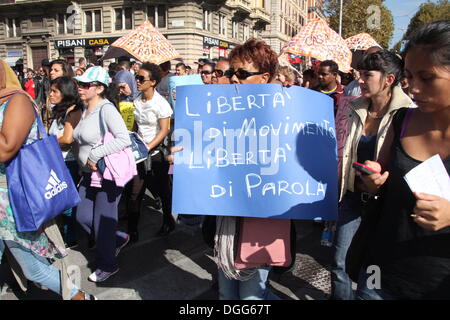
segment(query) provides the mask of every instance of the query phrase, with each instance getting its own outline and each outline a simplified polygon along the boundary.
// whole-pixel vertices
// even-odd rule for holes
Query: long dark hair
[[[403,78],[403,61],[398,56],[391,52],[386,50],[380,50],[380,51],[366,55],[358,65],[358,70],[373,70],[382,72],[383,75],[393,74],[395,76],[395,80],[391,87],[394,88]]]
[[[107,86],[103,83],[97,82],[98,85],[103,87],[105,89],[99,94],[101,98],[106,99],[112,103],[116,108],[120,113],[119,101],[120,103],[120,89],[117,84],[113,82],[111,83]]]
[[[63,76],[66,77],[74,77],[75,75],[71,66],[67,61],[60,59],[55,59],[57,60],[53,60],[50,64],[50,69],[54,64],[58,64],[61,65],[63,72]]]
[[[77,111],[82,109],[83,103],[80,98],[78,92],[78,88],[76,82],[72,78],[68,77],[60,77],[55,79],[50,82],[50,86],[55,85],[60,92],[63,97],[61,102],[55,105],[53,109],[53,120],[57,120],[58,124],[63,124],[66,116],[67,111],[71,106],[75,105],[75,108],[71,112]]]
[[[435,21],[422,26],[415,31],[410,37],[403,54],[406,55],[412,49],[419,46],[423,46],[424,48],[429,54],[430,61],[435,65],[442,66],[450,66],[450,20],[442,20],[440,21]]]

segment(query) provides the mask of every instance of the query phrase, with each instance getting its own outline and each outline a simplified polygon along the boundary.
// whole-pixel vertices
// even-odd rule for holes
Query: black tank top
[[[411,216],[416,203],[416,199],[404,179],[404,175],[422,162],[415,160],[406,153],[400,143],[400,134],[403,122],[407,109],[401,109],[395,116],[393,121],[395,136],[391,150],[389,169],[390,175],[382,192],[383,202],[383,207],[378,225],[369,246],[369,265],[379,265],[381,272],[381,285],[396,296],[402,299],[450,299],[450,226],[439,231],[432,231],[426,230],[416,224]],[[450,174],[450,159],[446,159],[444,163],[446,170]]]

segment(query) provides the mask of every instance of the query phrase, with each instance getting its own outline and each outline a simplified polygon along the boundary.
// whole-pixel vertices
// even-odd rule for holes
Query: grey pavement
[[[71,250],[68,259],[75,279],[80,279],[82,289],[97,296],[101,300],[214,300],[218,298],[216,276],[217,272],[212,250],[204,244],[201,231],[191,232],[180,226],[164,238],[154,236],[162,223],[162,213],[151,208],[151,198],[146,196],[140,223],[140,241],[123,249],[119,256],[120,271],[103,283],[93,283],[86,280],[90,273],[94,271],[92,263],[95,253],[88,249],[86,237],[80,234],[81,240],[79,246]],[[296,263],[291,271],[280,274],[271,273],[270,284],[272,290],[283,299],[294,300],[326,300],[330,292],[330,281],[329,266],[331,258],[331,248],[320,246],[321,225],[310,221],[296,221],[297,235],[297,248]],[[0,267],[0,283],[3,287],[1,293],[1,300],[51,300],[60,299],[57,295],[47,290],[42,290],[30,283],[28,293],[23,293],[17,287],[7,266],[3,263]],[[126,220],[119,221],[119,229],[126,231]]]

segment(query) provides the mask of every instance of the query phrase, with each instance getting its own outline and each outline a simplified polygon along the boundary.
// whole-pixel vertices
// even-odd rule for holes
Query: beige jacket
[[[370,104],[370,99],[362,97],[350,102],[350,111],[348,118],[349,134],[343,149],[342,168],[342,172],[340,184],[339,200],[340,202],[347,191],[354,192],[355,171],[352,167],[352,163],[357,161],[357,149],[363,130],[367,115],[367,111]],[[380,124],[377,135],[374,159],[377,159],[389,128],[394,116],[398,109],[403,108],[412,108],[416,107],[410,98],[405,94],[400,86],[396,86],[393,90],[391,100],[389,104],[388,111],[383,117]]]

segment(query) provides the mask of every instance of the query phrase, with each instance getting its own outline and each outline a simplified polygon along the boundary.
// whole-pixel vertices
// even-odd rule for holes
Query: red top
[[[35,91],[35,83],[33,79],[28,79],[25,84],[24,87],[26,92],[34,99],[36,98]]]

